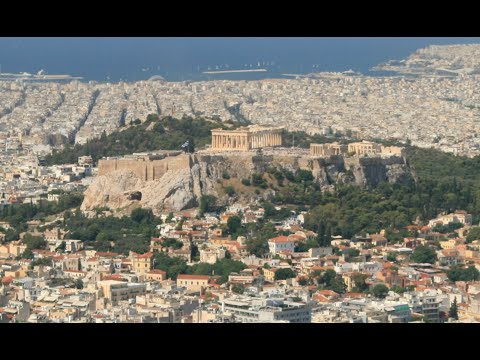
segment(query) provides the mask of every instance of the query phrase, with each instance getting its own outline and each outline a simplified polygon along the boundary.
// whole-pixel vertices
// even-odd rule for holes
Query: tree
[[[211,195],[202,195],[200,199],[200,206],[199,208],[200,216],[204,216],[202,215],[207,212],[213,211],[215,206],[216,200],[217,200],[215,196]]]
[[[27,249],[22,253],[21,258],[28,259],[33,259],[34,257],[34,255],[32,251],[27,246]]]
[[[230,197],[231,197],[236,194],[235,189],[233,186],[229,185],[224,188],[225,193]]]
[[[300,278],[298,282],[300,284],[298,285],[304,286],[308,285],[308,278],[303,277],[301,278]]]
[[[348,248],[344,250],[341,252],[349,258],[351,257],[355,257],[359,256],[360,252],[358,249]]]
[[[241,284],[236,284],[232,286],[232,292],[239,294],[243,294],[245,289],[243,285]]]
[[[227,223],[227,227],[230,234],[238,233],[236,232],[241,228],[242,222],[241,218],[238,216],[232,216],[228,218]]]
[[[241,182],[244,186],[250,186],[251,184],[251,183],[250,179],[242,179]]]
[[[132,211],[131,215],[131,219],[136,222],[139,223],[145,223],[149,224],[153,222],[154,217],[153,213],[151,209],[147,209],[137,208]]]
[[[449,310],[448,316],[450,317],[448,318],[454,318],[452,319],[458,320],[458,310],[457,301],[456,297],[455,297],[453,302]]]
[[[472,227],[469,231],[466,237],[467,244],[468,243],[470,243],[475,240],[479,240],[480,238],[480,226],[475,226],[477,227]]]
[[[353,289],[354,292],[363,292],[367,290],[368,288],[368,284],[365,282],[368,277],[368,275],[360,273],[356,273],[352,275],[352,279],[355,285]]]
[[[396,259],[396,254],[392,252],[389,252],[387,255],[387,261],[394,262],[398,259]]]
[[[318,283],[322,285],[324,289],[330,290],[334,291],[338,293],[345,293],[346,289],[346,285],[341,275],[337,275],[335,271],[331,269],[327,269],[320,277],[319,276]]]
[[[75,287],[78,289],[83,289],[84,285],[82,279],[76,279],[75,282]]]
[[[412,260],[415,262],[420,263],[429,263],[433,264],[436,260],[437,256],[434,250],[427,246],[422,245],[418,246],[417,246],[413,252],[412,256]]]
[[[446,273],[449,280],[453,282],[460,281],[475,281],[480,279],[480,273],[474,266],[470,266],[467,268],[463,268],[459,266],[452,266]]]
[[[179,249],[183,247],[183,242],[177,240],[173,238],[166,238],[162,243],[163,246],[175,249]]]
[[[43,249],[45,248],[47,244],[43,237],[39,236],[34,236],[29,233],[27,233],[24,238],[23,240],[26,245],[27,245],[27,249],[31,250],[38,249]]]
[[[292,269],[288,268],[284,268],[277,270],[275,273],[275,280],[283,280],[296,277],[296,274]]]
[[[384,298],[387,296],[389,290],[387,286],[383,284],[376,284],[372,289],[372,293],[375,297],[383,299]]]
[[[66,242],[64,241],[62,241],[60,245],[56,248],[56,251],[65,252],[66,246]]]

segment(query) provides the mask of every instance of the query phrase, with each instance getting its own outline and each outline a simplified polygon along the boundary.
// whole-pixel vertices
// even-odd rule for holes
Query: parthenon
[[[234,130],[230,130],[216,129],[212,130],[212,144],[211,149],[219,151],[231,150],[242,151],[267,147],[282,146],[282,135],[284,128],[282,127],[268,127],[255,125],[251,125],[246,127],[242,127]]]

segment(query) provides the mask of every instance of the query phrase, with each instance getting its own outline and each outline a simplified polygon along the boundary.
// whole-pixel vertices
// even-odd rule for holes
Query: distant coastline
[[[201,73],[203,74],[213,74],[238,73],[257,72],[267,72],[267,70],[265,69],[247,69],[243,70],[229,70],[211,71],[205,71]]]

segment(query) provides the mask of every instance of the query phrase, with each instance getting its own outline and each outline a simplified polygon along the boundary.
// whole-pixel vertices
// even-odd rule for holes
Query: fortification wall
[[[150,181],[161,178],[166,173],[170,170],[178,170],[188,168],[190,168],[190,157],[186,154],[182,154],[177,156],[169,157],[159,160],[152,160],[152,161],[141,159],[136,160],[134,159],[101,159],[98,163],[98,176],[107,175],[117,170],[125,170],[133,172],[138,178],[144,181]]]

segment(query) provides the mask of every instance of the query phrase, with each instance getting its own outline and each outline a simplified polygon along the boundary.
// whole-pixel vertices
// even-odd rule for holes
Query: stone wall
[[[190,160],[189,156],[185,154],[180,155],[157,160],[135,159],[101,159],[98,163],[98,175],[100,176],[107,175],[117,170],[129,171],[133,172],[137,177],[143,181],[152,181],[161,178],[168,170],[177,170],[191,167],[190,166]]]
[[[252,151],[248,152],[213,153],[201,152],[190,155],[184,154],[159,160],[141,161],[112,159],[99,161],[99,175],[86,191],[81,210],[92,210],[96,207],[108,207],[114,210],[119,210],[118,215],[128,213],[134,208],[139,206],[150,208],[157,214],[166,211],[177,211],[198,206],[201,195],[208,194],[216,196],[219,204],[228,203],[231,199],[218,189],[224,174],[228,173],[231,178],[250,179],[253,173],[265,174],[269,167],[281,168],[295,172],[302,169],[311,171],[315,180],[322,188],[330,189],[332,184],[338,183],[355,184],[362,186],[376,186],[383,181],[394,182],[404,182],[412,175],[405,158],[393,156],[387,158],[377,157],[345,157],[341,156],[321,157],[313,157],[306,153],[290,151],[284,152],[280,151],[262,155]],[[241,200],[246,202],[254,202],[257,196],[246,193]],[[270,189],[261,194],[266,197],[271,196],[274,190]],[[134,193],[139,196],[130,196]]]

